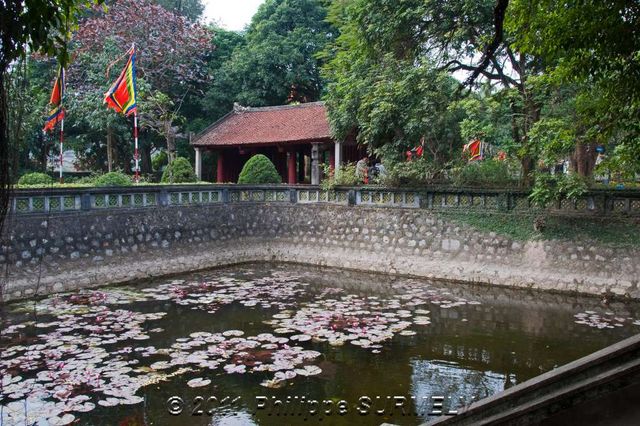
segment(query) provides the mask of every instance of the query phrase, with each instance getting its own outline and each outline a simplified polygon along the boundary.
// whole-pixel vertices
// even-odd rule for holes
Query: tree
[[[213,48],[211,41],[212,34],[210,30],[147,0],[136,2],[118,0],[105,12],[99,12],[82,22],[75,38],[77,59],[69,71],[70,80],[73,79],[78,100],[84,98],[91,102],[102,96],[107,87],[105,82],[114,80],[120,71],[123,62],[111,62],[128,50],[132,43],[136,42],[138,87],[140,92],[139,107],[141,117],[140,126],[144,129],[152,129],[161,135],[168,146],[172,160],[175,149],[173,142],[178,134],[175,120],[179,118],[184,99],[190,94],[201,94],[200,87],[207,81],[206,62]],[[84,121],[90,130],[107,135],[107,139],[111,141],[115,128],[112,119],[123,121],[122,117],[115,118],[113,112],[105,109],[97,115],[108,114],[109,120],[96,120],[94,116]],[[152,135],[142,132],[141,137],[142,172],[151,172],[151,151],[154,144]],[[75,112],[87,116],[94,115],[93,109],[79,109]],[[105,69],[111,72],[107,79],[103,74]]]
[[[180,124],[185,118],[179,114],[175,104],[169,97],[160,91],[157,91],[146,99],[146,110],[141,116],[144,120],[147,126],[165,139],[168,155],[168,163],[170,164],[176,159],[176,146],[175,139],[184,135],[179,133],[179,127],[173,124]]]
[[[594,157],[593,148],[595,144],[611,145],[612,150],[607,163],[610,169],[632,176],[640,171],[640,118],[640,56],[637,51],[640,44],[640,3],[633,0],[572,0],[566,1],[512,0],[509,9],[508,27],[515,36],[515,45],[525,52],[543,57],[551,66],[548,71],[549,80],[557,87],[569,86],[574,88],[576,93],[574,110],[578,119],[565,121],[558,131],[584,135],[575,146],[574,156],[577,170],[588,175],[590,157]]]
[[[227,69],[221,70],[230,59],[236,49],[243,49],[246,43],[244,35],[238,32],[225,30],[214,26],[211,30],[214,34],[212,42],[216,47],[209,58],[208,67],[208,74],[213,77],[211,84],[203,96],[193,103],[190,116],[198,118],[192,123],[191,130],[200,131],[210,124],[230,111],[236,98],[236,88],[233,83],[233,79],[228,73]]]
[[[377,89],[369,84],[360,84],[355,91],[339,89],[343,81],[360,81],[370,68],[390,62],[384,58],[389,58],[405,67],[426,67],[445,72],[464,82],[456,93],[464,94],[462,87],[467,87],[466,95],[480,84],[491,84],[491,93],[506,91],[510,102],[512,138],[519,146],[518,152],[526,177],[535,163],[528,133],[534,123],[539,120],[541,107],[527,83],[528,78],[543,71],[543,63],[536,57],[515,50],[511,43],[511,35],[504,32],[504,22],[508,0],[476,0],[436,1],[410,0],[399,2],[384,0],[333,0],[329,19],[340,29],[337,47],[326,54],[332,58],[328,70],[336,83],[329,89],[338,91],[328,96],[337,100],[342,96],[347,96],[349,107],[341,107],[347,114],[330,113],[333,127],[342,135],[353,123],[359,128],[358,120],[344,120],[347,116],[356,117],[365,95]],[[434,90],[431,95],[440,96]],[[438,74],[433,72],[430,78]]]
[[[259,8],[254,16],[246,34],[246,45],[236,49],[231,57],[213,76],[218,81],[215,87],[222,87],[234,93],[235,101],[252,106],[277,105],[289,102],[307,102],[319,100],[324,84],[320,74],[321,60],[315,56],[335,37],[335,30],[326,20],[326,9],[320,0],[266,0]]]
[[[331,115],[341,128],[334,127],[339,138],[346,138],[353,128],[358,127],[357,139],[359,143],[367,146],[386,160],[399,161],[404,152],[418,145],[424,140],[426,153],[430,160],[443,163],[450,159],[454,151],[458,152],[462,147],[459,129],[460,111],[452,107],[451,99],[458,85],[455,80],[427,65],[417,66],[410,62],[396,59],[390,54],[386,54],[378,61],[378,66],[363,66],[364,73],[357,73],[330,86],[327,102]],[[345,103],[343,96],[348,99]]]
[[[2,30],[0,34],[0,88],[0,232],[6,215],[9,197],[8,191],[15,178],[17,167],[15,161],[16,146],[17,142],[10,139],[8,124],[7,94],[8,90],[7,76],[13,63],[20,58],[24,59],[28,49],[33,52],[39,51],[52,56],[58,56],[62,64],[66,64],[68,60],[68,53],[67,46],[64,42],[68,33],[74,26],[82,12],[82,6],[90,4],[90,1],[66,0],[45,1],[39,0],[6,0],[0,3],[0,26]],[[93,3],[98,4],[101,0],[94,0]]]

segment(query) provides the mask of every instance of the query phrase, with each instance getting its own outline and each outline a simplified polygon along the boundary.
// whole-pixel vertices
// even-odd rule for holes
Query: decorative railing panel
[[[168,192],[167,203],[169,205],[184,205],[207,204],[222,202],[222,190],[200,190],[198,191],[174,191]]]
[[[81,202],[80,195],[43,195],[41,196],[17,196],[12,201],[12,211],[19,214],[24,213],[42,213],[72,211],[81,209]]]
[[[349,198],[348,191],[342,190],[325,190],[317,188],[311,188],[309,189],[297,189],[295,198],[297,203],[303,204],[320,203],[342,204],[347,205]]]
[[[356,205],[364,205],[384,207],[395,207],[420,208],[420,197],[417,193],[412,191],[406,192],[405,191],[397,192],[382,190],[370,190],[369,189],[356,191]]]
[[[120,208],[130,208],[135,207],[140,208],[144,207],[157,206],[157,193],[101,193],[100,194],[90,195],[91,208],[101,209]]]
[[[229,189],[229,202],[286,202],[290,201],[290,195],[288,190],[284,189],[270,189],[260,188],[258,189],[245,188],[241,189]]]

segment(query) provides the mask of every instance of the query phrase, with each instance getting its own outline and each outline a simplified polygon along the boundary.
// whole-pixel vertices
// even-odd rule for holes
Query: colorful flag
[[[129,52],[129,58],[126,65],[118,78],[105,95],[105,102],[109,108],[113,108],[116,112],[124,114],[128,116],[136,112],[136,100],[137,96],[136,81],[135,58],[135,48],[133,45]]]
[[[43,131],[47,132],[48,131],[53,130],[57,123],[63,121],[65,114],[65,112],[62,106],[62,102],[64,94],[65,80],[65,74],[64,69],[60,67],[49,102],[53,107],[48,116],[45,122],[45,125]]]
[[[476,139],[463,146],[463,153],[468,152],[469,161],[482,160],[482,144],[480,140]]]

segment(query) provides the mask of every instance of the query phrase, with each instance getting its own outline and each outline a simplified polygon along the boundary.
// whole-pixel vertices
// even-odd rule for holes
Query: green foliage
[[[95,181],[96,180],[98,176],[85,176],[78,178],[73,182],[69,182],[70,184],[85,185],[94,185]],[[66,178],[65,181],[66,183]]]
[[[460,122],[460,131],[463,142],[478,138],[493,148],[516,154],[512,131],[511,114],[509,107],[509,100],[505,93],[491,93],[489,89],[483,87],[482,91],[473,94],[459,101],[455,106],[461,110],[465,117]]]
[[[247,42],[243,34],[233,31],[229,31],[222,28],[213,27],[214,34],[212,42],[216,47],[212,53],[208,65],[208,74],[212,76],[213,81],[202,97],[198,100],[199,110],[207,113],[200,118],[201,122],[190,122],[191,131],[201,131],[213,122],[228,113],[236,100],[236,94],[239,90],[236,86],[235,78],[233,74],[231,65],[226,65],[230,60],[235,50],[241,51]],[[199,111],[194,110],[194,115],[199,115]]]
[[[197,182],[197,177],[191,165],[187,159],[182,157],[177,157],[173,162],[166,166],[163,172],[161,180],[162,183],[182,183]]]
[[[258,154],[251,157],[245,164],[239,176],[238,183],[241,184],[264,184],[273,183],[277,184],[282,182],[281,178],[272,162],[266,156],[261,154]]]
[[[386,186],[393,187],[408,185],[422,185],[432,183],[441,175],[442,171],[437,164],[422,157],[412,161],[403,161],[393,162],[387,169],[386,176],[382,176],[381,183]]]
[[[588,191],[588,184],[587,179],[576,174],[563,175],[553,175],[541,173],[536,177],[535,184],[529,197],[535,205],[542,207],[546,207],[555,202],[562,199],[567,199],[574,201],[578,199]]]
[[[337,186],[357,186],[360,182],[357,176],[356,169],[356,163],[342,163],[337,173],[335,170],[331,170],[328,165],[324,165],[324,173],[325,177],[321,183],[321,187],[325,190],[330,190]]]
[[[593,0],[560,2],[537,0],[511,0],[506,28],[514,35],[514,45],[524,52],[542,57],[549,65],[546,71],[546,78],[555,86],[561,88],[571,87],[574,91],[574,104],[558,130],[562,132],[575,134],[574,144],[589,142],[610,145],[606,167],[612,173],[629,173],[628,177],[640,171],[640,164],[637,160],[640,153],[640,77],[640,55],[637,50],[640,43],[640,2],[620,0],[610,1]]]
[[[110,172],[103,175],[97,177],[94,181],[94,185],[97,187],[126,186],[131,186],[132,182],[131,178],[127,175],[121,172]]]
[[[545,218],[546,226],[542,232],[536,232],[531,225],[534,216],[525,214],[468,212],[447,212],[439,214],[444,218],[453,222],[469,226],[484,232],[491,232],[520,241],[549,240],[559,240],[582,241],[586,242],[593,241],[603,244],[620,247],[640,247],[640,225],[632,221],[612,218],[577,218],[558,216],[549,216]]]
[[[446,66],[437,62],[439,57],[448,62],[452,55],[468,56],[473,54],[474,46],[470,40],[483,39],[493,28],[491,15],[495,2],[490,0],[445,2],[411,0],[402,2],[379,0],[355,0],[346,2],[335,0],[330,5],[329,20],[341,31],[335,43],[323,52],[329,61],[322,71],[329,82],[326,98],[332,132],[339,139],[346,139],[357,129],[358,141],[387,163],[400,160],[401,154],[425,141],[425,156],[441,166],[459,156],[463,143],[460,123],[467,118],[465,130],[469,133],[472,126],[478,127],[502,143],[508,137],[511,127],[510,117],[502,115],[509,107],[509,102],[485,107],[486,99],[476,102],[474,115],[471,106],[456,102],[456,97],[460,92],[460,84]],[[486,110],[496,111],[494,115],[487,117]],[[436,46],[441,46],[443,51],[437,51]]]
[[[508,161],[501,161],[494,159],[486,159],[486,160],[470,162],[462,166],[451,171],[454,185],[464,187],[464,186],[479,187],[514,187],[518,180],[517,166]]]
[[[315,55],[334,38],[335,30],[325,20],[327,11],[320,0],[266,0],[259,8],[246,32],[246,45],[234,50],[230,58],[213,76],[215,83],[208,96],[212,95],[211,91],[217,90],[234,97],[230,100],[253,106],[278,105],[293,101],[309,102],[319,100],[323,85],[319,70],[322,63]]]
[[[18,181],[18,185],[42,186],[46,186],[51,185],[54,181],[52,177],[44,173],[35,172],[33,173],[29,173],[22,176],[20,178]]]
[[[152,167],[154,171],[160,171],[164,166],[168,164],[168,156],[166,152],[165,151],[161,151],[155,155],[152,159]]]
[[[475,212],[451,211],[449,212],[440,213],[441,216],[456,223],[467,225],[484,232],[494,232],[499,235],[521,241],[535,240],[538,235],[531,225],[533,217],[528,215],[505,213],[491,213]]]

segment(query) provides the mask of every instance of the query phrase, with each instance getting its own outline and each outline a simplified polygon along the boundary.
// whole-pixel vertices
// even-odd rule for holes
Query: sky
[[[242,30],[248,24],[260,5],[265,0],[202,0],[205,5],[204,16],[205,22],[215,21],[225,29],[237,31]]]

